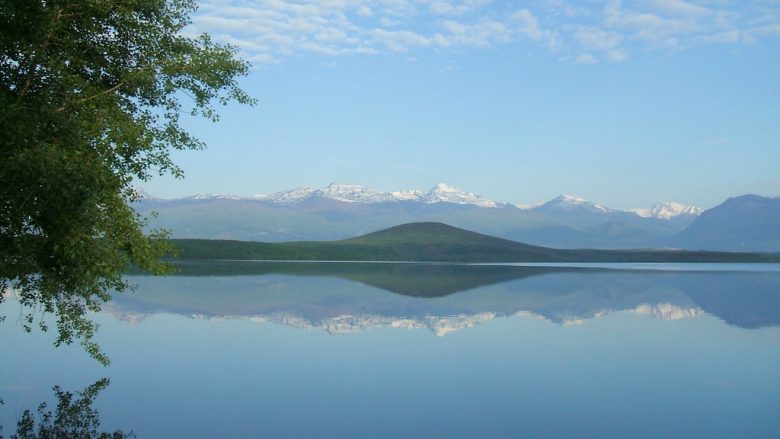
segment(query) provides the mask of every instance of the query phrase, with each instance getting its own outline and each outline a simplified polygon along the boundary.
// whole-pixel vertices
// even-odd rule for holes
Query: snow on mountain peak
[[[417,201],[424,194],[418,190],[402,190],[400,191],[394,191],[390,193],[395,200],[402,201]]]
[[[316,189],[308,187],[294,189],[289,191],[279,192],[263,198],[267,201],[280,204],[295,204],[311,197],[319,197],[349,203],[379,203],[410,200],[415,200],[419,197],[420,193],[416,191],[382,192],[367,188],[363,186],[334,182],[322,189]]]
[[[317,195],[327,198],[345,202],[356,203],[354,202],[372,203],[392,201],[392,195],[388,193],[376,191],[362,186],[339,183],[332,183],[322,190],[317,191]]]
[[[183,200],[205,201],[210,200],[247,200],[292,205],[314,197],[318,197],[348,203],[365,204],[403,202],[419,202],[427,204],[446,203],[492,208],[497,207],[498,203],[474,193],[464,191],[444,183],[439,183],[426,192],[415,190],[403,190],[384,192],[371,189],[364,186],[334,182],[321,189],[302,187],[274,193],[270,195],[256,194],[246,197],[231,195],[201,193],[180,199]],[[520,203],[514,207],[525,210],[540,209],[541,211],[606,213],[623,212],[622,210],[614,210],[573,195],[561,195],[548,201],[524,205]],[[672,202],[661,202],[649,208],[628,209],[628,211],[641,217],[668,220],[681,216],[699,216],[703,210],[695,206]],[[134,195],[140,200],[162,200],[147,194],[142,188],[134,188]]]
[[[350,203],[382,203],[406,201],[418,201],[430,204],[440,202],[446,202],[458,204],[470,204],[482,207],[495,207],[496,203],[472,193],[465,192],[441,182],[426,193],[416,190],[405,190],[389,192],[382,192],[367,188],[363,186],[340,183],[332,183],[323,189],[302,188],[276,193],[262,198],[267,201],[282,204],[294,204],[314,196]]]
[[[695,206],[689,205],[685,205],[675,202],[663,202],[655,205],[650,208],[631,209],[630,211],[641,217],[648,218],[655,218],[669,220],[682,215],[693,215],[697,216],[701,214],[703,210]]]
[[[544,202],[546,201],[540,201],[533,203],[521,204],[517,204],[514,206],[522,210],[528,210],[536,208],[541,206],[546,203]]]
[[[586,210],[599,213],[607,213],[612,212],[612,210],[604,206],[591,202],[580,197],[569,195],[561,195],[541,205],[540,207],[546,209],[550,209],[566,211],[568,212],[578,210]]]
[[[432,188],[431,191],[456,193],[461,191],[454,187],[448,185],[448,184],[441,182],[443,183],[439,183]]]
[[[585,204],[589,202],[583,198],[576,196],[564,194],[565,195],[561,195],[554,200],[556,200],[561,202],[579,204]]]
[[[469,204],[481,207],[496,207],[496,202],[485,198],[473,193],[463,191],[443,183],[439,183],[419,199],[428,204],[443,202],[458,204]]]
[[[265,201],[281,204],[294,204],[303,200],[311,196],[318,190],[310,187],[300,187],[291,190],[283,191],[272,194],[264,198]]]
[[[220,199],[235,200],[239,200],[243,198],[243,197],[232,195],[216,194],[206,193],[199,193],[184,199],[197,200],[213,200]]]

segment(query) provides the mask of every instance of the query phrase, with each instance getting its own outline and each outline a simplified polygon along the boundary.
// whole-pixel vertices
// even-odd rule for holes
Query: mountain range
[[[229,239],[267,242],[344,239],[405,223],[429,221],[442,222],[481,233],[531,244],[557,248],[623,249],[628,248],[673,248],[736,251],[780,251],[780,197],[773,198],[748,195],[732,198],[708,211],[674,202],[664,202],[646,209],[616,210],[575,196],[563,195],[546,202],[528,206],[502,203],[440,183],[426,192],[415,190],[383,192],[356,185],[333,183],[322,189],[298,188],[269,195],[238,196],[203,194],[169,200],[155,198],[143,193],[141,201],[134,205],[138,212],[150,218],[150,227],[170,229],[173,238]],[[153,210],[157,217],[149,216]]]

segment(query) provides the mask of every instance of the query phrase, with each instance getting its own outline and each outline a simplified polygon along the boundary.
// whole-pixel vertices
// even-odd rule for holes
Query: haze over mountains
[[[149,225],[170,229],[174,238],[229,239],[274,242],[282,241],[343,239],[410,222],[435,221],[482,233],[531,244],[560,248],[677,248],[734,251],[780,251],[780,197],[772,198],[748,195],[733,198],[707,211],[673,202],[660,203],[649,208],[626,211],[614,209],[573,196],[563,195],[547,202],[529,206],[502,203],[441,183],[426,192],[415,190],[382,192],[355,185],[334,183],[322,189],[298,188],[269,195],[239,196],[200,194],[180,199],[162,200],[146,195],[135,207],[142,214],[158,212]]]

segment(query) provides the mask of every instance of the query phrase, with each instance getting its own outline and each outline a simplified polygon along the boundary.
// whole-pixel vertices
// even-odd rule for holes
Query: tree
[[[180,177],[183,173],[170,159],[170,150],[199,149],[204,145],[180,127],[180,115],[188,113],[214,121],[219,118],[214,105],[233,101],[251,105],[255,102],[239,87],[237,80],[248,73],[248,64],[235,57],[235,48],[213,42],[206,34],[192,38],[182,33],[195,9],[194,0],[3,0],[0,4],[0,182],[0,293],[14,293],[29,312],[25,317],[25,329],[29,332],[41,315],[55,314],[58,334],[54,345],[79,341],[89,353],[103,363],[109,362],[92,338],[98,326],[88,318],[87,311],[95,311],[115,293],[129,288],[120,274],[129,264],[158,272],[165,269],[159,258],[166,250],[165,232],[144,233],[145,221],[129,205],[139,197],[132,185],[134,179],[144,180],[167,173]],[[42,316],[37,324],[47,330]]]

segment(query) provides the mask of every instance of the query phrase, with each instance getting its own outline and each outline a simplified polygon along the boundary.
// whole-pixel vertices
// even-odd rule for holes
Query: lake
[[[119,295],[94,317],[101,325],[97,339],[113,362],[104,368],[75,346],[52,348],[53,333],[22,333],[19,304],[10,298],[0,308],[7,318],[0,326],[3,357],[0,386],[2,434],[9,435],[22,411],[53,399],[53,385],[75,392],[107,376],[111,381],[95,401],[104,429],[133,430],[140,438],[205,437],[611,437],[780,437],[780,266],[768,264],[499,265],[218,262],[182,264],[180,274],[168,277],[128,276],[139,287],[135,293]]]

